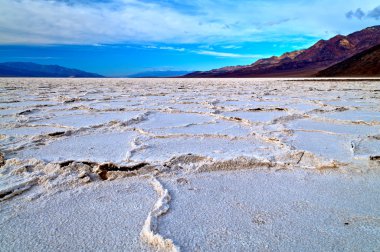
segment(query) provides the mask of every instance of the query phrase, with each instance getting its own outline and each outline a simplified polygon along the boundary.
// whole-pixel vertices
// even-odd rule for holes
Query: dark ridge
[[[380,155],[378,156],[370,156],[370,160],[379,160],[380,162]]]
[[[30,114],[36,111],[39,111],[36,109],[27,109],[29,110],[22,111],[16,114],[16,115],[20,116],[18,115],[25,115]]]
[[[108,178],[108,172],[114,171],[123,172],[130,172],[138,170],[149,165],[149,163],[144,162],[136,164],[137,165],[127,166],[121,166],[110,162],[108,163],[102,163],[100,164],[96,162],[86,161],[79,162],[72,160],[69,160],[59,163],[60,168],[65,167],[66,167],[74,163],[79,163],[83,164],[88,165],[93,168],[97,168],[96,174],[103,180],[107,180]]]
[[[318,79],[317,78],[303,79],[299,78],[301,79],[293,79],[289,81],[300,82],[359,82],[357,81],[379,82],[380,80],[379,78],[359,78],[351,79],[347,78],[335,79],[328,78],[326,79],[322,78]]]
[[[349,58],[326,69],[319,72],[316,76],[319,77],[338,77],[342,76],[345,77],[379,76],[380,78],[380,44],[369,49],[355,55]]]
[[[65,131],[59,131],[57,132],[53,132],[48,134],[48,136],[60,136],[65,134]]]
[[[5,163],[5,159],[4,154],[0,152],[0,167],[4,165]]]
[[[99,170],[106,171],[127,171],[127,172],[131,171],[135,171],[149,165],[149,163],[144,162],[136,164],[137,165],[126,166],[118,165],[111,162],[105,163],[100,163],[88,161],[80,161],[68,160],[59,163],[60,167],[65,167],[70,165],[74,163],[80,163],[91,166],[92,167],[96,167],[96,165]]]
[[[81,70],[68,68],[57,65],[44,65],[28,62],[7,62],[3,63],[0,63],[0,77],[69,77],[96,78],[105,77],[96,73],[92,73],[86,72]]]
[[[103,171],[134,171],[144,167],[150,164],[148,163],[143,162],[132,166],[120,166],[113,163],[104,163],[99,165],[98,168]]]
[[[68,166],[76,161],[71,160],[68,160],[66,161],[60,162],[59,165],[61,168],[64,167]]]
[[[0,194],[0,199],[1,199],[13,193],[15,191],[13,190],[9,191],[7,191],[3,193]]]

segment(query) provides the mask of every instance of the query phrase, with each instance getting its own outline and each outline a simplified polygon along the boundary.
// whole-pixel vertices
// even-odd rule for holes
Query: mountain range
[[[139,73],[127,76],[132,78],[153,77],[177,77],[179,76],[193,78],[232,77],[236,78],[257,77],[360,77],[380,76],[380,25],[367,28],[353,33],[346,36],[338,35],[328,40],[320,40],[309,48],[285,53],[280,56],[275,56],[258,60],[250,65],[238,66],[229,66],[208,71],[189,72],[183,71],[152,71]],[[105,76],[94,73],[86,72],[81,70],[68,68],[57,65],[44,65],[28,62],[6,62],[0,64],[0,77],[74,77],[97,78]]]
[[[328,40],[320,40],[312,46],[304,50],[300,50],[286,53],[278,57],[274,56],[269,58],[261,59],[249,65],[241,66],[232,66],[200,72],[200,71],[184,75],[184,77],[304,77],[323,76],[328,73],[333,75],[333,71],[324,72],[322,71],[356,55],[364,60],[361,64],[361,69],[366,67],[365,59],[371,56],[357,55],[375,46],[380,45],[380,26],[373,26],[351,34],[346,36],[338,35]],[[370,72],[362,72],[358,73],[352,72],[358,69],[352,66],[357,62],[354,57],[350,64],[344,63],[340,68],[350,65],[350,70],[345,71],[339,70],[340,76],[357,76],[361,73],[366,74],[373,74]],[[372,62],[380,61],[379,55],[375,53],[371,57]],[[379,68],[373,70],[379,72]]]
[[[67,68],[57,65],[44,65],[28,62],[6,62],[4,63],[0,63],[0,77],[78,77],[95,78],[104,77],[101,75],[87,72],[76,69]]]
[[[380,45],[376,46],[355,55],[349,58],[326,69],[319,72],[316,76],[319,77],[358,77],[365,76],[380,77]]]
[[[126,77],[135,78],[157,78],[162,77],[160,78],[171,77],[175,77],[184,75],[190,73],[190,71],[179,71],[169,70],[165,71],[163,70],[159,70],[157,71],[149,71],[141,72],[134,74],[129,75]]]

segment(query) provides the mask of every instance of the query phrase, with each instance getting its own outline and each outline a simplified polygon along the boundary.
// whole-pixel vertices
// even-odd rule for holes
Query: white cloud
[[[231,45],[224,45],[226,46],[221,46],[222,48],[227,49],[238,49],[243,48],[241,46]]]
[[[161,46],[149,45],[147,46],[142,46],[142,48],[151,49],[169,50],[174,51],[191,53],[193,54],[206,55],[219,57],[228,58],[252,58],[252,59],[256,58],[263,57],[263,55],[247,54],[240,54],[234,53],[222,52],[211,50],[196,50],[181,48],[169,46]],[[135,47],[138,48],[140,47]]]
[[[135,0],[114,1],[114,4],[100,3],[91,5],[79,4],[68,4],[62,1],[24,0],[0,0],[0,43],[40,43],[47,44],[52,43],[75,44],[135,43],[154,42],[167,42],[189,43],[210,40],[214,41],[220,38],[232,36],[243,37],[247,33],[254,32],[254,28],[247,28],[243,30],[231,32],[224,28],[224,22],[209,21],[207,17],[188,15],[171,8],[152,3],[147,3]]]
[[[185,48],[178,48],[170,46],[160,46],[162,47],[158,47],[160,48],[158,49],[165,50],[180,51],[181,52],[185,51]]]
[[[283,41],[288,36],[304,36],[327,37],[338,32],[348,33],[377,23],[375,19],[367,19],[360,22],[354,22],[345,18],[345,13],[356,8],[357,0],[309,0],[282,1],[244,0],[239,1],[227,0],[158,1],[138,0],[82,1],[54,0],[0,0],[0,44],[7,44],[95,44],[138,43],[144,44],[151,43],[179,44],[184,43],[200,43],[212,45],[216,43],[232,44],[239,42],[271,40],[276,41]],[[360,7],[364,10],[370,10],[376,7],[372,0],[361,0]]]
[[[153,45],[149,45],[147,46],[143,46],[144,48],[149,49],[157,49],[158,47]]]

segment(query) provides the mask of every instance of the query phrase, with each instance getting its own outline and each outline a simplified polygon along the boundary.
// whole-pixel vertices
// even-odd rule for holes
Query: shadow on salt
[[[160,163],[176,156],[191,154],[201,156],[210,157],[219,160],[228,160],[239,157],[249,157],[263,159],[269,158],[278,151],[276,147],[268,143],[253,138],[241,140],[237,139],[231,140],[223,138],[214,137],[177,137],[175,138],[165,138],[151,139],[145,142],[147,148],[135,154],[132,159],[137,162],[147,161],[150,162],[158,162]]]
[[[303,119],[290,122],[287,127],[295,131],[288,142],[297,149],[301,149],[313,152],[321,156],[340,161],[347,162],[352,161],[352,159],[361,158],[369,159],[369,155],[380,155],[380,141],[372,137],[380,134],[380,126],[361,125],[353,124],[338,124],[316,121],[308,119]]]
[[[166,108],[170,109],[175,110],[186,112],[190,112],[205,113],[209,113],[213,112],[213,109],[196,103],[179,103],[173,104],[175,103],[168,105]]]
[[[322,121],[317,121],[309,119],[303,119],[299,120],[294,120],[287,124],[287,127],[294,130],[307,130],[324,131],[332,133],[341,134],[347,134],[357,136],[363,136],[376,134],[380,134],[380,126],[363,125],[357,124],[343,124],[333,123]]]
[[[35,125],[58,125],[78,128],[104,124],[113,121],[127,121],[137,116],[142,113],[138,111],[132,111],[128,112],[105,112],[89,113],[68,115],[56,117],[49,119],[43,120],[39,120],[32,123]]]
[[[174,127],[154,130],[154,133],[167,135],[174,134],[180,134],[195,135],[193,136],[200,135],[223,135],[234,137],[241,137],[249,135],[252,131],[247,127],[240,126],[238,123],[233,122],[221,121],[216,122],[186,126],[184,127]]]
[[[109,100],[111,101],[106,101],[92,102],[87,105],[88,106],[92,108],[102,110],[109,109],[113,109],[115,110],[120,109],[133,108],[141,106],[142,103],[140,101],[130,100]]]
[[[268,123],[269,122],[277,118],[288,115],[287,114],[287,112],[283,111],[263,111],[255,112],[243,111],[240,111],[236,112],[224,112],[223,115],[229,117],[235,117],[248,120],[252,122]]]
[[[323,115],[328,118],[341,120],[350,121],[354,121],[375,122],[380,122],[380,112],[374,111],[351,110],[350,110],[349,110],[341,112],[336,112]]]
[[[159,112],[157,113],[153,113],[149,115],[147,120],[140,122],[136,127],[146,130],[152,131],[152,129],[166,128],[177,127],[182,127],[190,125],[201,124],[208,122],[210,122],[214,119],[205,115],[201,115],[193,113],[163,113]]]
[[[34,136],[38,135],[47,134],[55,132],[58,132],[63,130],[62,128],[54,127],[45,127],[41,126],[43,127],[24,127],[0,129],[0,134],[3,134],[9,136]]]
[[[240,101],[223,101],[218,103],[217,105],[220,106],[229,106],[241,108],[267,108],[280,107],[287,103],[286,101],[282,101],[262,100],[256,100],[246,101],[242,101],[238,100]]]
[[[26,108],[37,107],[50,106],[59,105],[60,103],[55,101],[43,100],[26,100],[17,102],[9,103],[1,103],[0,101],[0,107],[9,108]]]
[[[99,133],[95,133],[87,135],[72,136],[64,139],[55,141],[41,147],[32,148],[22,151],[17,154],[17,158],[24,159],[35,158],[40,159],[46,162],[55,162],[71,160],[80,161],[106,162],[123,163],[132,147],[131,148],[131,143],[137,135],[133,132],[116,132],[112,133],[107,133],[103,134]]]
[[[312,111],[312,110],[320,108],[321,107],[315,104],[299,103],[292,103],[284,106],[284,107],[288,109],[295,110],[298,112],[304,113],[307,112]]]
[[[374,109],[379,108],[376,106],[378,106],[375,101],[372,101],[368,99],[364,100],[345,100],[327,101],[323,103],[334,106],[347,107],[356,107],[368,109]]]
[[[351,137],[343,135],[326,134],[319,132],[312,132],[296,131],[286,142],[295,148],[301,150],[309,151],[322,157],[327,159],[340,161],[343,162],[347,162],[352,161],[353,157],[353,153],[351,149]]]
[[[0,109],[0,116],[13,116],[22,111],[24,110],[21,108],[15,109],[17,108],[12,108],[10,109]],[[0,119],[1,121],[1,117]]]
[[[356,157],[360,159],[367,159],[372,157],[376,157],[376,158],[380,157],[380,135],[378,136],[379,138],[378,139],[370,138],[361,139],[361,140],[353,142],[353,150]]]

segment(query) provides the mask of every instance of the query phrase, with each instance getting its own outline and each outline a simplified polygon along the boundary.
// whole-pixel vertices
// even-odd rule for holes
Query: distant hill
[[[374,46],[380,44],[380,26],[373,26],[346,36],[338,35],[328,40],[321,40],[309,48],[304,50],[290,52],[278,57],[274,56],[269,58],[259,60],[250,65],[226,67],[203,72],[194,72],[186,75],[183,77],[302,77],[313,76],[320,71]]]
[[[148,77],[146,78],[153,77],[176,77],[184,75],[190,73],[189,71],[145,71],[147,72],[142,72],[126,76],[128,77],[135,78],[141,78]]]
[[[34,63],[26,62],[6,62],[4,63],[0,63],[0,77],[104,77],[95,73],[91,73],[75,69],[66,68],[58,65],[43,65]]]
[[[380,76],[380,44],[376,46],[355,55],[347,59],[324,70],[320,71],[317,75],[319,77],[359,77]]]

